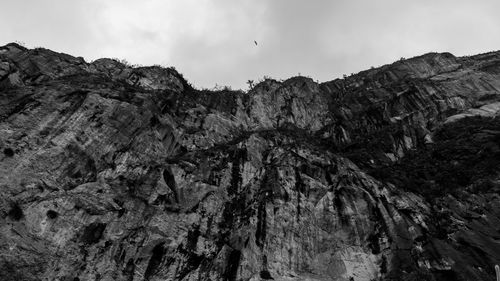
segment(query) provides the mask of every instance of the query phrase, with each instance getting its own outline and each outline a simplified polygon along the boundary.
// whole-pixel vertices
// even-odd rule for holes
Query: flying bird
[[[257,46],[258,44],[257,45],[257,41],[254,40],[255,45]]]

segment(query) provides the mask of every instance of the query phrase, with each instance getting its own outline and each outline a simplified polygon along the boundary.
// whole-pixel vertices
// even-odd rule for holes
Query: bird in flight
[[[257,46],[258,44],[257,45],[257,41],[254,40],[255,45]]]

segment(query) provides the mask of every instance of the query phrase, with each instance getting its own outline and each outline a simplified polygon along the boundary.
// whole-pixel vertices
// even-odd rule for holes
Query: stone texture
[[[82,59],[44,49],[29,50],[13,43],[0,48],[0,232],[0,280],[341,280],[493,280],[495,263],[500,263],[500,183],[495,155],[499,156],[500,128],[496,128],[500,96],[500,53],[458,58],[448,53],[432,53],[362,72],[349,77],[319,84],[306,77],[295,77],[284,81],[264,80],[248,92],[195,90],[174,68],[128,66],[113,59],[100,59],[88,64]],[[481,172],[447,189],[439,172],[454,168]],[[450,144],[456,145],[461,157],[439,159]],[[445,134],[467,130],[472,134],[450,137]],[[427,168],[426,163],[436,160],[439,165]],[[485,159],[470,158],[485,152]],[[424,181],[421,186],[414,184],[421,177]]]

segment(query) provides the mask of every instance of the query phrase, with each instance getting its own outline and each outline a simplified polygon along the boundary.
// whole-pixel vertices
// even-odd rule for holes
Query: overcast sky
[[[390,63],[401,57],[410,57],[433,51],[447,51],[457,55],[468,55],[500,49],[500,0],[302,0],[71,0],[2,0],[0,7],[0,45],[19,40],[31,48],[40,46],[77,56],[83,56],[88,62],[104,56],[125,59],[133,64],[175,66],[194,86],[212,88],[215,84],[247,89],[246,80],[257,80],[265,75],[282,80],[299,73],[324,82],[374,66]]]

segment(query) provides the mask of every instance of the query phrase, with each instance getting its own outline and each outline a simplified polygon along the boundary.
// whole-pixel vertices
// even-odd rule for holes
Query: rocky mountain
[[[0,48],[0,280],[152,280],[310,280],[360,281],[379,280],[495,280],[494,265],[500,261],[500,51],[462,58],[448,53],[431,53],[361,72],[349,77],[319,84],[307,77],[294,77],[284,81],[265,79],[246,92],[226,89],[215,91],[194,89],[174,68],[132,67],[113,59],[100,59],[93,62],[41,48],[28,49],[13,43]]]

